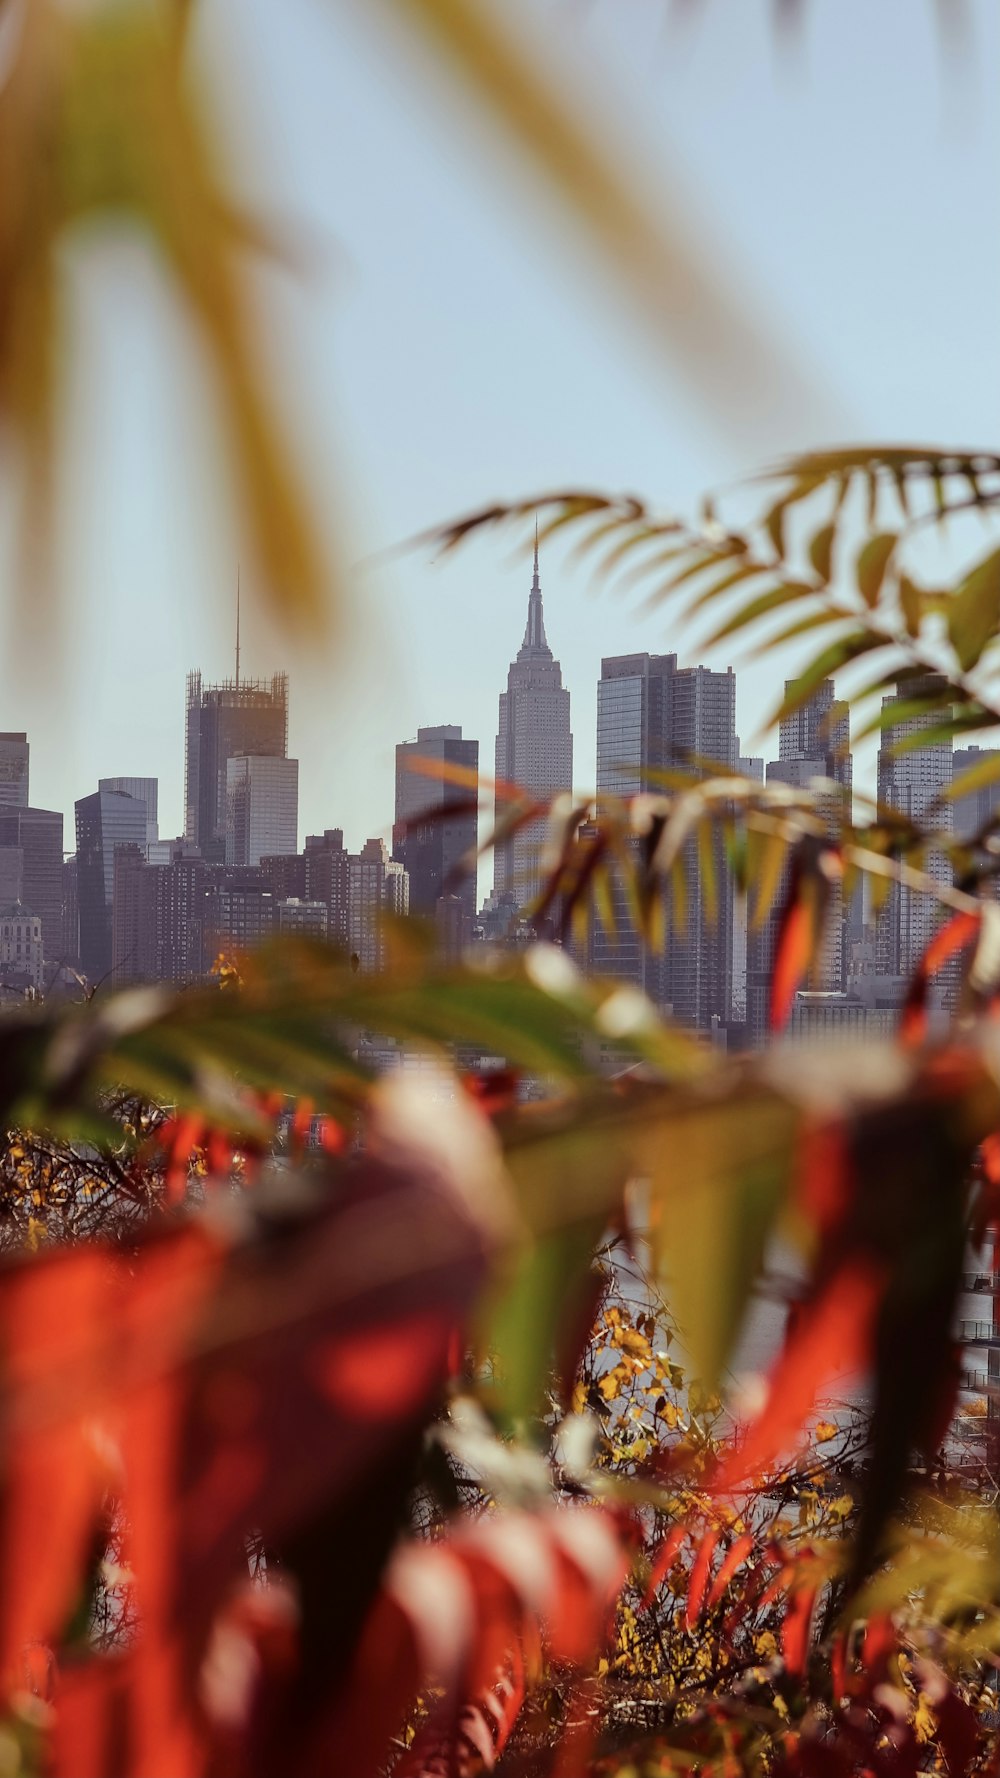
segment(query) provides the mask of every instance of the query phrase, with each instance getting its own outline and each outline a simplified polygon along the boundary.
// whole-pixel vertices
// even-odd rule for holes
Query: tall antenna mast
[[[238,692],[239,686],[240,656],[240,567],[238,563],[237,578],[237,601],[236,626],[235,686]]]

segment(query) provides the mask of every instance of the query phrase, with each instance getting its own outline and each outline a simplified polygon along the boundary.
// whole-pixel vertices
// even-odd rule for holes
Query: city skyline
[[[383,811],[371,809],[366,839],[352,850],[339,826],[298,839],[298,760],[287,756],[290,701],[287,674],[206,684],[199,669],[185,680],[185,754],[188,831],[171,838],[160,833],[158,779],[129,773],[105,778],[74,806],[77,853],[61,863],[62,815],[14,802],[0,816],[0,984],[5,992],[49,986],[54,966],[80,968],[90,984],[204,980],[219,959],[281,934],[330,940],[346,950],[355,968],[379,969],[389,956],[383,918],[417,912],[432,923],[439,955],[453,961],[478,942],[521,945],[532,935],[522,913],[539,891],[537,840],[522,826],[516,869],[501,859],[497,890],[476,894],[476,877],[458,872],[475,854],[479,818],[490,831],[490,781],[479,774],[480,743],[452,723],[428,724],[397,746],[392,850],[378,831]],[[829,782],[831,833],[854,776],[849,709],[828,677],[779,726],[768,759],[745,756],[736,726],[737,674],[641,651],[602,658],[596,693],[597,820],[623,799],[659,791],[661,770],[706,760],[762,781],[805,789],[817,778]],[[676,908],[674,881],[659,887],[665,947],[638,939],[621,861],[609,881],[617,937],[593,921],[580,959],[597,974],[631,983],[680,1024],[737,1048],[767,1040],[771,974],[789,866],[784,864],[764,923],[748,920],[718,832],[682,847],[686,886]],[[892,1030],[909,979],[934,929],[935,903],[894,887],[872,918],[857,890],[847,906],[837,883],[829,894],[825,932],[806,985],[794,998],[789,1032],[798,1037]],[[572,791],[574,809],[586,806],[573,782],[570,695],[546,635],[536,541],[524,637],[499,698],[498,771],[541,798]],[[941,804],[956,772],[984,758],[984,750],[918,737],[929,723],[886,695],[878,782],[881,803],[919,821]],[[958,803],[959,831],[970,836],[995,812],[1000,796],[991,785]],[[11,797],[28,795],[29,736],[11,732]],[[956,985],[947,970],[934,985],[932,1004],[946,1007]],[[932,876],[950,882],[952,866],[942,853],[925,863]],[[436,763],[436,776],[409,770],[417,756]],[[902,737],[911,747],[899,756],[889,750]],[[643,839],[633,838],[638,869]]]

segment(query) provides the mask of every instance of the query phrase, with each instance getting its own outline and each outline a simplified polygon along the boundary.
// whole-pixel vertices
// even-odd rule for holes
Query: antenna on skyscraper
[[[240,651],[240,567],[238,563],[237,578],[237,601],[236,624],[236,648],[235,671],[235,684],[237,692],[239,687]]]
[[[534,570],[536,578],[538,573],[538,516],[536,511],[535,520],[534,562]]]

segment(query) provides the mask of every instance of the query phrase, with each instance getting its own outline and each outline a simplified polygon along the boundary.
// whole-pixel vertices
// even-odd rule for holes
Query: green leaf
[[[798,710],[810,697],[823,680],[842,667],[866,654],[891,645],[891,639],[878,632],[866,631],[854,631],[826,647],[791,684],[772,717],[769,726],[774,726],[782,719]]]
[[[900,575],[898,586],[900,607],[908,634],[914,638],[919,636],[924,609],[924,598],[922,590],[906,575]]]
[[[790,1105],[763,1092],[697,1108],[650,1128],[641,1149],[656,1211],[653,1234],[655,1260],[663,1275],[666,1294],[702,1384],[714,1389],[734,1346],[771,1229],[781,1207],[790,1179],[797,1114]]]
[[[995,751],[988,754],[974,765],[958,775],[942,793],[943,799],[949,801],[962,797],[1000,779],[1000,751]]]
[[[1000,550],[995,550],[976,566],[961,584],[948,603],[947,614],[948,635],[962,670],[967,671],[976,665],[989,641],[995,636],[1000,619]]]
[[[594,1253],[606,1221],[602,1216],[557,1230],[528,1245],[517,1261],[513,1277],[486,1305],[476,1344],[494,1360],[494,1387],[488,1398],[502,1427],[518,1427],[542,1414],[549,1384],[564,1355],[564,1349],[586,1321]]]
[[[739,609],[708,637],[702,646],[710,647],[736,633],[772,611],[815,595],[815,588],[808,582],[793,582],[771,587],[756,596]],[[699,605],[705,601],[699,600]]]
[[[759,930],[775,902],[789,850],[789,842],[784,835],[772,832],[767,834],[751,827],[747,835],[747,880],[754,892],[753,907],[751,917],[751,932]]]
[[[898,541],[898,535],[893,532],[883,532],[869,539],[860,551],[856,566],[856,578],[858,587],[867,606],[871,609],[877,604],[887,569]]]
[[[825,586],[830,581],[832,569],[832,553],[837,529],[831,522],[818,529],[809,543],[809,555],[810,561],[821,583]]]

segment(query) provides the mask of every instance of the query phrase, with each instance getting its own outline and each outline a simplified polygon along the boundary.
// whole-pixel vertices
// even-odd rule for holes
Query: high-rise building
[[[25,732],[2,732],[0,736],[0,807],[26,807],[29,801],[29,746]]]
[[[509,667],[507,690],[500,694],[498,731],[495,754],[496,779],[515,783],[530,794],[544,799],[572,788],[573,756],[569,690],[563,687],[561,669],[548,644],[544,626],[536,537],[533,575],[524,640],[516,658]],[[519,908],[527,906],[537,897],[541,885],[540,856],[545,834],[545,823],[540,821],[521,827],[515,835],[494,849],[494,896],[512,893]],[[497,823],[502,820],[506,804],[498,793],[495,810]]]
[[[375,837],[368,840],[357,855],[347,854],[348,890],[347,921],[349,950],[362,970],[379,969],[385,959],[382,923],[384,914],[401,915],[407,913],[409,884],[405,867],[397,860],[391,859],[384,841]]]
[[[833,679],[825,679],[802,705],[779,724],[779,758],[766,766],[767,781],[805,790],[826,779],[832,785],[827,798],[820,798],[820,808],[827,811],[831,834],[837,833],[845,810],[849,819],[853,766],[850,750],[849,705],[836,699]],[[747,936],[746,1018],[752,1038],[762,1041],[769,1027],[770,992],[778,931],[788,883],[787,863],[781,874],[771,909],[757,928]],[[809,978],[809,992],[839,994],[846,989],[848,950],[847,926],[840,884],[830,886],[824,929]],[[794,681],[785,682],[786,695],[794,689]]]
[[[997,769],[997,776],[988,779],[973,789],[952,800],[953,829],[957,838],[969,841],[995,821],[1000,810],[1000,750],[983,749],[975,744],[964,748],[956,748],[953,753],[953,780],[976,768]]]
[[[305,901],[309,899],[306,893],[306,857],[303,852],[281,855],[264,855],[260,861],[260,868],[264,880],[272,890],[277,903],[290,899]]]
[[[929,817],[937,827],[946,830],[951,826],[951,805],[943,796],[953,779],[953,752],[951,740],[909,745],[904,752],[893,751],[898,744],[939,726],[940,716],[932,711],[916,715],[902,715],[899,721],[891,721],[893,708],[937,693],[945,686],[942,676],[931,674],[921,679],[908,679],[882,701],[883,718],[889,718],[878,757],[878,797],[881,802],[919,825]],[[879,973],[910,978],[941,916],[934,897],[894,882],[875,922]],[[948,885],[953,874],[946,854],[934,850],[921,857],[921,867],[931,878]],[[932,996],[939,990],[932,984]]]
[[[127,795],[101,790],[75,802],[77,881],[81,968],[93,983],[109,975],[113,963],[112,920],[115,850],[120,845],[134,844],[145,855],[147,824],[146,803]]]
[[[236,954],[250,950],[272,935],[276,922],[274,893],[257,867],[224,867],[211,871],[205,902],[203,959],[205,971],[209,971],[218,956]]]
[[[210,862],[224,862],[228,784],[227,771],[229,759],[237,755],[273,758],[286,758],[288,730],[288,683],[286,673],[274,674],[270,681],[237,679],[204,686],[200,671],[188,674],[187,689],[185,768],[185,834]]]
[[[128,981],[160,981],[184,984],[200,979],[206,969],[204,935],[208,892],[214,869],[177,842],[174,857],[165,863],[147,863],[139,846],[127,845],[116,848],[113,911],[113,967],[116,986]]]
[[[8,898],[20,900],[26,908],[40,919],[44,954],[47,962],[56,962],[64,955],[62,923],[63,888],[63,816],[61,812],[28,807],[0,808],[0,853],[20,852],[20,887],[15,896]]]
[[[637,654],[604,658],[598,690],[597,768],[598,803],[663,789],[655,775],[658,769],[684,767],[734,771],[739,753],[735,725],[735,677],[731,669],[719,673],[700,666],[679,670],[676,655]],[[647,944],[635,930],[622,881],[614,888],[617,934],[595,927],[592,956],[596,972],[634,982],[683,1023],[707,1030],[714,1021],[729,1022],[732,1004],[733,948],[733,892],[719,834],[712,836],[714,882],[707,882],[694,839],[682,849],[687,905],[683,921],[675,907],[673,927],[662,950]],[[633,841],[637,857],[641,841]]]
[[[310,901],[296,897],[289,897],[276,902],[278,929],[280,933],[299,937],[325,940],[327,936],[328,918],[326,904],[321,901]]]
[[[257,866],[264,856],[295,855],[297,848],[298,811],[298,761],[285,757],[234,755],[227,760],[227,806],[225,836],[225,864],[230,867]]]
[[[148,849],[159,842],[158,821],[158,779],[154,777],[117,776],[99,779],[98,789],[128,795],[145,803],[147,816],[147,857],[151,856]]]
[[[404,865],[409,877],[410,912],[432,917],[441,894],[456,895],[472,920],[476,907],[476,874],[475,861],[478,827],[478,741],[463,738],[461,726],[418,727],[416,740],[396,745],[395,812],[392,856]],[[417,758],[460,767],[477,774],[475,785],[465,786],[433,778],[410,768]],[[470,868],[457,875],[457,867],[467,858],[473,861]],[[457,810],[450,818],[441,813],[450,806]],[[416,822],[415,817],[427,815],[427,820]]]
[[[327,908],[327,936],[330,942],[347,948],[349,936],[349,856],[345,849],[342,829],[331,829],[320,835],[307,836],[305,847],[305,899],[323,902]]]

